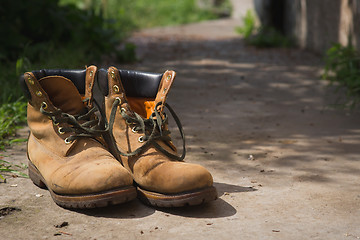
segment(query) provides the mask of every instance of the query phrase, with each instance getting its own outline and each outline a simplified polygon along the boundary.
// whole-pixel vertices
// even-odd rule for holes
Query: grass
[[[3,156],[0,155],[0,173],[3,173],[1,174],[0,175],[0,181],[6,182],[5,174],[8,175],[20,176],[23,177],[28,178],[28,175],[21,172],[23,170],[27,168],[28,167],[24,164],[20,165],[16,165],[12,164],[7,161],[1,159]]]
[[[24,99],[25,98],[19,98],[17,101],[13,102],[5,103],[0,106],[0,150],[4,150],[6,146],[13,142],[15,141],[13,140],[11,141],[7,138],[14,135],[16,130],[17,129],[23,126],[23,125],[26,121],[26,103]]]

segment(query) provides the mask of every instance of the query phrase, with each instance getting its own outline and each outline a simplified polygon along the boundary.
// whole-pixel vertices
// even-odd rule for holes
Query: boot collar
[[[166,101],[167,96],[172,85],[176,75],[175,71],[171,71],[167,70],[163,75],[160,84],[155,100],[155,106],[158,105],[159,111],[160,112],[162,112]]]
[[[104,78],[99,81],[99,85],[104,95],[108,96],[109,95],[113,96],[116,95],[121,98],[122,102],[126,102],[127,101],[126,97],[155,98],[155,105],[161,102],[160,107],[162,111],[167,97],[176,75],[175,71],[171,71],[167,70],[164,74],[159,74],[140,72],[125,70],[119,70],[114,67],[110,67],[107,71],[107,79]],[[104,71],[104,70],[100,68],[99,75],[105,75],[100,73]],[[107,86],[103,83],[107,82]]]
[[[30,99],[29,100],[30,104],[39,110],[42,105],[44,109],[47,109],[51,111],[55,111],[56,109],[51,102],[47,94],[43,89],[33,73],[31,72],[26,72],[23,76],[25,82],[27,86],[27,88],[30,94],[29,95]]]
[[[88,101],[89,108],[90,107],[92,107],[93,103],[93,92],[95,76],[97,75],[97,67],[92,65],[92,66],[87,67],[85,77],[85,92],[84,96]]]

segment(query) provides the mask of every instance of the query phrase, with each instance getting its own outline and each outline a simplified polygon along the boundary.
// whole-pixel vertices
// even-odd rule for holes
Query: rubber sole
[[[138,198],[146,204],[151,205],[157,207],[179,207],[199,205],[208,202],[212,201],[217,199],[217,192],[214,186],[209,187],[190,192],[175,194],[162,194],[145,190],[137,187],[138,194]]]
[[[51,196],[55,203],[62,207],[75,209],[76,208],[85,209],[83,208],[88,208],[107,207],[105,206],[120,204],[135,199],[137,195],[136,188],[132,186],[125,187],[97,193],[80,195],[68,195],[58,194],[51,190],[47,185],[45,180],[41,174],[35,166],[29,161],[28,169],[29,171],[29,176],[33,183],[39,187],[46,189],[50,192]]]

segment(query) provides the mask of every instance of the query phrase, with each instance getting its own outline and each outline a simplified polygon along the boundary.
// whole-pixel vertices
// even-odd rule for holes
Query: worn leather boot
[[[93,208],[122,203],[136,198],[136,190],[133,186],[133,179],[129,173],[113,156],[108,150],[101,136],[104,131],[99,124],[99,120],[95,113],[96,108],[91,107],[92,91],[96,69],[95,65],[83,70],[43,70],[25,73],[21,79],[25,94],[29,100],[27,111],[27,119],[30,130],[27,153],[29,161],[29,175],[32,181],[39,187],[47,187],[54,201],[59,205],[66,208]]]
[[[216,199],[218,194],[213,186],[213,180],[211,174],[203,167],[196,164],[186,163],[182,161],[185,156],[185,144],[183,132],[180,122],[173,110],[165,103],[166,98],[175,77],[175,71],[167,71],[163,74],[156,74],[122,70],[111,67],[106,71],[100,68],[98,79],[100,87],[106,97],[102,107],[105,111],[109,129],[112,134],[112,140],[108,140],[108,145],[115,144],[113,153],[123,164],[126,169],[128,169],[137,185],[138,195],[145,202],[152,205],[162,207],[178,207],[188,205],[196,205]],[[168,129],[168,118],[163,109],[166,105],[177,124],[183,139],[183,147],[182,156],[178,156],[177,151],[171,140],[170,133]]]

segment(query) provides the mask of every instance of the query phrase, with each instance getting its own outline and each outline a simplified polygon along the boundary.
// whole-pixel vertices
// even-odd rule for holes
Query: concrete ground
[[[73,211],[58,207],[52,200],[48,192],[38,188],[27,178],[9,178],[6,184],[0,183],[0,207],[14,207],[22,209],[0,218],[0,239],[193,239],[360,239],[360,159],[360,141],[359,114],[328,108],[334,98],[332,90],[326,87],[326,82],[319,80],[322,59],[310,53],[294,49],[273,49],[263,50],[245,46],[241,38],[234,33],[234,27],[239,23],[234,20],[219,20],[177,27],[151,29],[136,33],[130,40],[138,45],[139,63],[118,67],[159,73],[169,69],[177,70],[177,77],[168,101],[182,121],[186,134],[188,154],[185,161],[200,164],[208,168],[213,175],[220,199],[202,206],[173,209],[156,209],[144,205],[137,200],[122,205],[98,209]],[[12,147],[2,154],[7,161],[26,163],[26,143]],[[26,136],[27,128],[19,132],[20,136]],[[68,226],[54,227],[68,221]]]

